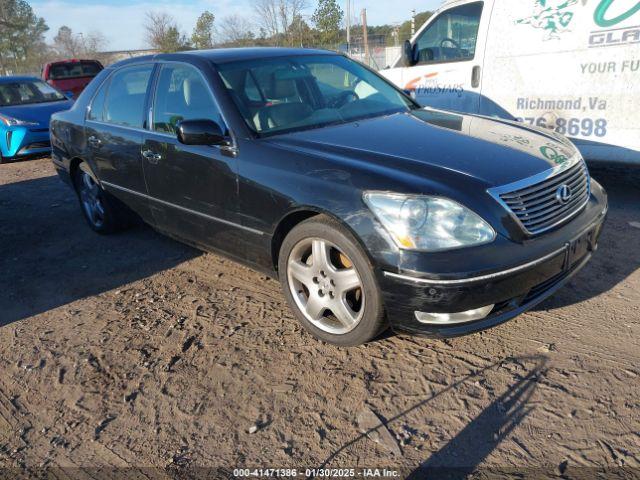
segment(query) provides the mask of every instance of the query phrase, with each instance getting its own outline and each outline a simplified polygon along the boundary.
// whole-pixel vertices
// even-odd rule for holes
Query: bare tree
[[[272,41],[277,45],[282,43],[291,44],[293,40],[291,33],[291,26],[295,19],[300,18],[303,11],[307,6],[307,0],[253,0],[253,7],[257,22],[261,28]]]
[[[291,26],[296,18],[301,17],[303,11],[307,6],[306,0],[279,0],[279,17],[282,30],[287,45],[291,45],[294,41]]]
[[[185,35],[181,33],[175,19],[167,13],[163,12],[147,12],[144,26],[146,33],[146,38],[147,42],[151,48],[165,52],[174,52],[185,49],[189,47],[189,42]]]
[[[268,37],[277,37],[280,32],[278,10],[278,2],[282,0],[254,0],[253,6],[258,24]]]
[[[72,58],[80,56],[83,50],[81,41],[78,35],[75,35],[70,27],[66,26],[61,26],[53,40],[55,51],[62,57]]]
[[[97,54],[104,50],[108,43],[106,39],[102,33],[95,31],[91,32],[86,35],[82,33],[74,33],[71,28],[62,25],[54,38],[53,42],[54,58],[76,58],[80,57],[95,58]]]
[[[247,46],[255,43],[255,36],[252,30],[253,25],[243,17],[236,15],[230,15],[222,19],[219,24],[222,43],[231,46]]]
[[[105,51],[109,44],[109,43],[105,36],[101,32],[97,31],[93,31],[83,36],[83,46],[84,54],[89,57],[94,57],[98,54]]]

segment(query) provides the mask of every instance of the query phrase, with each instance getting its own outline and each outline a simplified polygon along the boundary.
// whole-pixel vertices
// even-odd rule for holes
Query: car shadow
[[[441,448],[435,452],[422,464],[407,476],[407,480],[414,480],[426,478],[453,479],[468,478],[487,458],[500,443],[508,438],[512,432],[534,409],[530,401],[539,380],[545,373],[544,369],[546,361],[544,357],[540,357],[533,368],[487,407]]]
[[[146,226],[139,226],[121,234],[102,236],[92,231],[84,221],[75,194],[55,176],[0,185],[0,304],[0,327],[72,303],[77,300],[111,290],[171,268],[199,255],[198,251],[162,236]]]
[[[409,479],[436,478],[466,478],[468,474],[474,472],[477,468],[526,417],[533,409],[529,402],[536,388],[538,381],[545,375],[547,357],[540,355],[526,357],[505,358],[464,377],[452,384],[436,392],[405,410],[385,420],[342,445],[328,456],[318,468],[322,469],[328,467],[343,453],[348,455],[351,448],[383,427],[393,431],[394,427],[406,422],[407,415],[424,409],[437,398],[450,394],[456,394],[457,390],[465,384],[486,378],[487,373],[498,368],[506,362],[513,362],[525,367],[527,374],[518,376],[516,382],[472,420],[456,435],[434,453],[424,462],[405,477]],[[418,425],[411,425],[419,430]]]
[[[603,185],[609,195],[609,213],[600,240],[598,249],[586,267],[580,272],[563,288],[558,291],[554,296],[537,306],[534,310],[548,310],[571,305],[585,301],[609,291],[625,280],[640,268],[640,251],[637,247],[640,243],[640,229],[630,225],[635,222],[640,223],[640,169],[605,167],[589,167],[593,178]]]

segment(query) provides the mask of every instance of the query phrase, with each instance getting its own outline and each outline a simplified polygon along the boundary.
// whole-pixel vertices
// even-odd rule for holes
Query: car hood
[[[322,156],[328,154],[350,160],[362,161],[394,169],[399,169],[414,175],[427,175],[435,169],[474,178],[488,188],[508,184],[552,169],[577,154],[577,150],[568,140],[551,132],[534,129],[518,123],[470,115],[464,115],[430,109],[421,109],[411,112],[401,113],[345,124],[285,134],[272,137],[268,140],[282,147]]]
[[[73,105],[73,101],[69,100],[60,101],[34,104],[10,106],[8,107],[0,107],[0,114],[6,115],[19,120],[38,123],[40,126],[48,128],[51,115],[58,112],[70,109]]]

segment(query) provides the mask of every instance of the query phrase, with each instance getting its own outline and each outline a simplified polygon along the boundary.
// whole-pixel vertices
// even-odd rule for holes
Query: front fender
[[[242,147],[239,161],[240,214],[245,225],[264,232],[273,238],[284,219],[297,212],[310,212],[327,215],[337,220],[352,232],[368,255],[380,266],[397,265],[398,249],[363,201],[363,191],[370,189],[391,189],[394,182],[386,175],[352,167],[344,168],[338,163],[326,158],[319,158],[313,155],[289,152],[285,149],[274,149],[272,155],[265,156],[264,147],[252,152],[253,142],[248,142]]]

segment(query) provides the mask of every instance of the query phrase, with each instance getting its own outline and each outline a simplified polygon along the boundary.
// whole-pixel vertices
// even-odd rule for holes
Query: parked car
[[[603,188],[590,178],[583,159],[571,143],[559,135],[515,123],[422,108],[378,74],[342,55],[318,50],[276,49],[232,49],[159,55],[128,60],[104,70],[70,111],[56,114],[52,123],[53,163],[60,176],[76,190],[87,224],[99,233],[111,233],[122,227],[131,210],[161,232],[202,249],[218,252],[279,279],[288,302],[299,321],[317,338],[339,345],[354,345],[369,341],[389,326],[401,330],[438,336],[452,336],[482,330],[515,317],[553,294],[584,266],[595,250],[608,204]]]
[[[404,53],[391,68],[381,73],[397,85],[411,92],[420,105],[518,120],[528,124],[547,128],[567,136],[576,144],[587,161],[640,166],[640,124],[636,107],[640,101],[640,61],[638,57],[640,36],[640,3],[622,0],[597,0],[588,2],[575,0],[456,0],[445,2],[405,46]]]
[[[96,60],[85,60],[72,59],[49,63],[44,66],[42,72],[42,79],[59,90],[75,98],[77,98],[94,77],[100,73],[104,68],[102,64]]]
[[[48,155],[51,149],[50,145],[49,126],[50,118],[53,113],[68,109],[72,106],[73,102],[54,88],[37,78],[31,77],[0,77],[0,164],[11,160]]]

